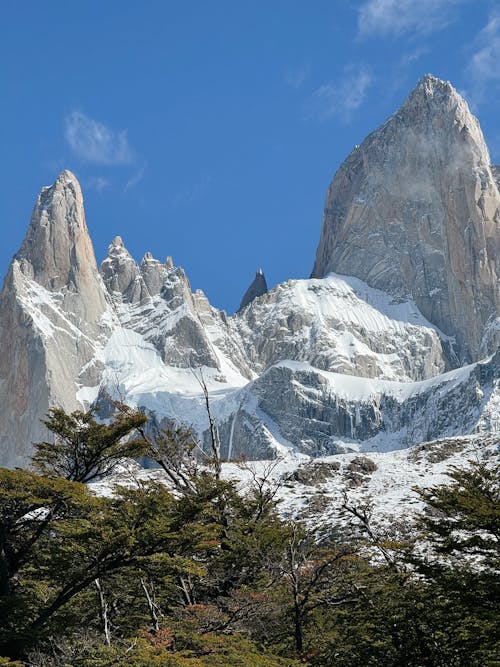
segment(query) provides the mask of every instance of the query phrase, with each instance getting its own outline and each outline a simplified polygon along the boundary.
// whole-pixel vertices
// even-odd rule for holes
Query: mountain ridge
[[[75,175],[66,170],[38,197],[25,240],[8,271],[0,298],[0,343],[4,352],[0,365],[0,463],[11,466],[28,464],[32,442],[48,437],[41,421],[50,407],[85,408],[112,396],[146,411],[159,426],[172,419],[190,423],[203,443],[207,438],[207,421],[200,381],[205,382],[220,431],[224,456],[269,457],[287,450],[315,456],[375,447],[403,448],[427,439],[497,430],[499,358],[498,282],[493,248],[500,243],[500,197],[480,128],[452,85],[426,74],[396,113],[354,150],[338,170],[327,193],[323,226],[314,271],[322,276],[284,282],[269,290],[260,272],[232,317],[212,306],[201,290],[192,292],[186,273],[169,258],[164,264],[147,252],[139,264],[129,253],[120,237],[114,238],[99,271],[85,220],[82,194]],[[345,387],[364,386],[365,391],[348,396]],[[447,135],[436,143],[436,130],[445,128]],[[409,390],[414,382],[425,384],[415,394]],[[449,158],[463,160],[450,170]],[[422,132],[429,132],[431,142],[422,142]],[[474,365],[458,368],[472,359]]]

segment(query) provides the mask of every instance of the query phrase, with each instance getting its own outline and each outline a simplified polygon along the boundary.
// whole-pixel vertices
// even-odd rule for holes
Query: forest
[[[113,417],[103,424],[94,411],[71,413],[52,409],[44,422],[56,440],[36,444],[31,469],[0,470],[0,665],[15,667],[182,667],[277,666],[500,667],[500,488],[499,467],[477,459],[462,469],[449,469],[450,483],[417,492],[425,504],[410,537],[379,535],[372,522],[369,504],[354,506],[347,496],[336,524],[311,526],[281,514],[276,487],[265,474],[255,475],[250,489],[243,494],[235,482],[224,478],[216,437],[207,456],[200,457],[200,446],[190,431],[175,425],[153,434],[143,414],[118,403]],[[135,480],[114,487],[111,494],[97,495],[88,483],[110,475],[122,459],[148,457],[163,471],[166,482]]]

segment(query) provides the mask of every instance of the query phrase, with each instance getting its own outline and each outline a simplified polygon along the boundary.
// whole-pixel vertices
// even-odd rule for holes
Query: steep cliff
[[[449,83],[426,74],[397,112],[389,120],[354,149],[334,177],[326,197],[322,230],[313,271],[313,277],[323,277],[332,271],[356,276],[398,299],[413,298],[423,315],[447,334],[456,338],[456,348],[461,361],[474,360],[495,349],[500,339],[492,333],[492,322],[500,313],[500,195],[479,123],[471,113],[465,101]],[[488,324],[490,334],[483,344],[483,334]]]
[[[35,205],[25,240],[10,265],[0,297],[0,396],[1,415],[0,446],[2,464],[25,465],[31,452],[31,443],[47,436],[41,421],[50,407],[59,406],[71,411],[81,406],[75,395],[81,387],[98,384],[102,370],[95,349],[103,344],[109,334],[110,316],[104,287],[98,271],[85,219],[81,189],[75,176],[68,171],[63,171],[53,186],[42,189]]]

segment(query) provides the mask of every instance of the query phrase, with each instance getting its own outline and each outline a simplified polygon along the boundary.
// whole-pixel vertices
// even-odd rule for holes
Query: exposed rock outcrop
[[[500,339],[496,335],[488,344],[488,351],[481,347],[485,325],[500,314],[500,197],[497,183],[478,121],[470,112],[466,102],[449,83],[426,74],[394,116],[355,148],[337,172],[327,192],[322,231],[313,272],[313,277],[324,277],[331,271],[353,275],[399,299],[413,298],[424,316],[447,334],[456,338],[458,353],[462,360],[476,359],[486,352],[493,352]]]
[[[346,450],[389,451],[440,438],[475,432],[500,432],[498,409],[500,405],[500,351],[487,360],[419,383],[395,383],[357,378],[328,373],[297,362],[283,362],[272,367],[238,394],[238,410],[221,420],[220,430],[224,456],[228,454],[228,443],[232,443],[233,456],[251,451],[255,458],[270,456],[273,440],[283,447],[296,449],[313,457],[335,454]]]
[[[32,442],[48,437],[39,421],[53,405],[72,410],[99,401],[104,407],[110,395],[146,411],[158,426],[172,419],[190,424],[209,449],[204,384],[209,392],[211,411],[219,426],[223,457],[265,458],[293,450],[316,457],[346,451],[386,451],[456,434],[500,433],[500,353],[494,354],[500,340],[498,278],[500,274],[498,169],[491,166],[479,125],[452,86],[427,75],[396,114],[350,155],[330,185],[313,279],[288,281],[268,290],[261,270],[232,317],[213,307],[200,289],[193,294],[187,276],[169,257],[164,264],[147,252],[139,265],[116,236],[98,272],[85,220],[81,191],[75,176],[66,171],[39,195],[25,240],[8,271],[0,300],[0,465],[27,465]],[[363,485],[370,475],[350,470],[352,479]],[[480,357],[487,359],[456,370],[462,361]]]
[[[200,320],[189,282],[182,268],[174,266],[170,257],[164,265],[147,251],[139,267],[126,249],[121,238],[117,236],[109,247],[108,254],[101,266],[101,273],[116,308],[120,324],[144,336],[145,340],[153,344],[166,364],[183,368],[206,366],[219,368],[219,361]]]
[[[26,465],[31,452],[31,444],[48,436],[40,421],[51,407],[58,406],[70,411],[82,406],[76,395],[80,387],[98,385],[102,368],[96,357],[96,347],[105,340],[109,332],[108,307],[104,288],[97,267],[85,219],[81,189],[75,176],[70,171],[63,171],[53,186],[42,189],[35,206],[25,240],[12,262],[6,277],[0,299],[0,401],[1,411],[0,450],[2,465]]]
[[[265,277],[261,268],[259,268],[256,273],[255,277],[253,281],[245,293],[243,297],[239,307],[238,312],[244,309],[248,305],[255,299],[265,294],[268,290],[267,283]]]
[[[234,340],[238,336],[252,368],[257,373],[284,359],[305,362],[323,370],[364,377],[391,379],[402,381],[423,380],[447,370],[446,355],[442,348],[448,344],[441,340],[438,330],[421,316],[414,304],[405,302],[394,304],[389,296],[370,287],[358,279],[345,276],[331,275],[321,280],[297,280],[281,283],[231,318]]]

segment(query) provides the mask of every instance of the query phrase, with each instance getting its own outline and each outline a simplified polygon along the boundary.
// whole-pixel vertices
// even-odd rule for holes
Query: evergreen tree
[[[84,483],[111,473],[120,458],[137,458],[143,455],[147,446],[143,438],[131,438],[132,433],[144,425],[147,419],[141,412],[134,412],[122,404],[116,404],[119,409],[108,423],[97,421],[93,409],[86,412],[76,411],[69,415],[60,409],[51,409],[47,419],[43,422],[55,436],[55,441],[35,443],[34,447],[33,466],[42,474]]]

